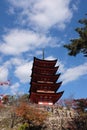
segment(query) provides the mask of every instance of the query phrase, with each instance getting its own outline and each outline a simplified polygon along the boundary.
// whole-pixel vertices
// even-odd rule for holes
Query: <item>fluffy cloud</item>
[[[26,60],[21,57],[13,57],[15,58],[11,58],[9,62],[11,62],[9,63],[15,66],[19,66],[27,62],[27,60]]]
[[[57,66],[59,66],[58,70],[59,72],[64,73],[65,71],[65,67],[63,63],[61,63],[63,62],[58,59],[56,65]],[[50,56],[45,59],[49,60],[55,60],[56,58],[52,56]]]
[[[7,81],[8,75],[8,69],[6,67],[2,66],[0,68],[0,81],[2,82]]]
[[[56,44],[56,40],[55,38],[53,39],[50,37],[44,36],[46,35],[41,34],[26,30],[22,30],[14,29],[10,31],[9,32],[8,34],[3,36],[3,41],[0,47],[0,52],[5,53],[3,54],[14,55],[18,55],[25,52],[36,49],[37,48],[41,48],[39,47],[43,48],[47,46],[56,46],[54,45],[59,46]]]
[[[18,13],[18,20],[25,25],[27,24],[28,25],[33,25],[31,26],[35,28],[35,27],[39,28],[43,30],[45,29],[46,30],[54,26],[56,26],[60,28],[64,28],[66,23],[70,21],[72,17],[73,13],[73,12],[70,7],[70,4],[71,0],[24,0],[26,1],[22,0],[9,0],[10,4],[11,4],[11,8],[10,9],[12,13],[14,12]],[[15,11],[12,11],[13,10]]]
[[[15,71],[15,76],[20,79],[20,82],[24,83],[29,82],[30,77],[31,73],[32,65],[32,61],[28,63],[26,63],[17,67]]]
[[[9,57],[7,62],[3,63],[2,62],[3,66],[0,69],[0,81],[4,81],[7,80],[8,74],[14,74],[13,76],[18,78],[20,83],[25,83],[29,82],[30,78],[32,65],[32,61],[28,62],[27,60],[21,59],[20,54],[24,54],[27,52],[29,52],[25,55],[29,54],[34,51],[34,54],[38,55],[41,54],[41,51],[38,51],[38,48],[44,48],[48,46],[51,47],[58,47],[57,43],[59,42],[57,36],[57,39],[53,37],[52,38],[49,32],[49,30],[53,27],[64,29],[66,27],[66,23],[68,23],[71,19],[73,15],[73,11],[78,9],[76,4],[70,5],[71,4],[71,0],[8,0],[10,4],[9,5],[9,13],[18,18],[13,21],[15,22],[22,28],[20,29],[15,29],[7,30],[7,33],[3,34],[2,34],[1,38],[3,41],[0,40],[0,53],[7,55]],[[72,68],[66,69],[64,65],[61,61],[58,60],[57,65],[59,65],[59,71],[62,72],[62,73],[59,79],[63,81],[63,83],[67,83],[77,79],[81,76],[85,74],[87,74],[87,65],[86,63],[82,65]],[[19,82],[14,84],[15,85],[10,86],[11,92],[11,93],[15,94],[17,93],[20,86]],[[8,55],[15,56],[20,56],[18,57],[10,58]],[[51,59],[49,60],[55,59],[55,58],[51,56],[46,59]],[[7,59],[0,58],[1,62],[6,60]],[[15,24],[13,22],[14,26],[15,28]],[[28,27],[27,29],[23,27]],[[73,10],[70,7],[72,6]],[[13,68],[8,68],[11,67]],[[8,72],[10,71],[11,73]]]
[[[62,62],[59,60],[58,60],[56,65],[59,66],[58,72],[61,72],[62,73],[59,79],[64,82],[62,83],[65,84],[66,84],[70,82],[74,81],[78,79],[82,76],[86,75],[87,73],[87,62],[78,66],[70,68],[65,68],[65,65],[62,63],[64,62]],[[47,59],[52,60],[57,59],[55,57],[51,56],[46,58]]]
[[[77,67],[70,68],[66,70],[65,71],[61,76],[61,80],[63,81],[63,84],[65,84],[72,81],[76,80],[82,76],[86,74],[87,74],[87,63],[82,64],[84,65],[75,66]]]
[[[9,5],[9,10],[12,15],[16,15],[16,18],[18,15],[18,19],[14,21],[20,22],[19,23],[22,28],[22,23],[26,26],[31,26],[24,30],[22,29],[12,29],[2,36],[3,41],[0,44],[1,44],[0,48],[0,52],[7,55],[18,55],[22,53],[28,52],[31,50],[33,50],[41,47],[42,48],[47,47],[45,46],[54,47],[59,47],[59,45],[57,43],[59,42],[58,38],[56,38],[49,36],[48,31],[50,28],[55,26],[59,28],[64,28],[67,22],[68,22],[71,20],[73,13],[73,12],[70,7],[71,0],[32,0],[8,0],[10,4]],[[46,29],[46,33],[42,31]],[[32,28],[32,31],[29,29]],[[75,3],[74,5],[76,6]]]
[[[10,90],[13,95],[19,94],[18,93],[18,89],[20,85],[19,83],[15,83],[14,85],[10,86]]]

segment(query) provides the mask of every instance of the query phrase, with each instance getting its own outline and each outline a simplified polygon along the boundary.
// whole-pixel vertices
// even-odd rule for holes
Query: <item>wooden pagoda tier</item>
[[[45,67],[49,67],[47,68],[54,67],[57,61],[58,60],[48,60],[50,61],[46,60],[39,59],[35,57],[34,58],[34,66]]]
[[[57,93],[39,93],[41,94],[37,93],[33,93],[32,91],[31,98],[31,102],[37,103],[38,104],[42,104],[42,103],[46,104],[50,103],[53,104],[59,100],[59,99],[62,95],[64,91]]]
[[[33,64],[31,77],[30,88],[30,95],[29,97],[31,102],[39,104],[53,104],[62,96],[63,92],[64,91],[60,92],[57,93],[58,90],[61,85],[62,82],[57,83],[58,78],[59,80],[60,74],[61,73],[56,74],[59,67],[60,66],[55,66],[57,61],[58,60],[42,60],[35,57],[34,56],[34,60]]]
[[[53,68],[49,68],[49,66],[47,69],[47,66],[44,70],[44,67],[35,66],[35,64],[32,69],[33,73],[41,74],[50,75],[55,75],[55,74],[57,71],[59,67],[60,66],[57,66]]]
[[[53,93],[51,92],[56,93],[57,92],[62,83],[63,82],[55,83],[56,84],[52,83],[53,84],[49,83],[39,83],[33,82],[31,83],[31,87],[30,91],[34,92],[38,92],[49,93],[49,92]]]
[[[31,82],[36,82],[45,83],[43,82],[50,83],[48,82],[52,83],[55,83],[58,79],[60,75],[60,73],[56,75],[45,75],[37,74],[33,73],[31,77],[32,77]]]

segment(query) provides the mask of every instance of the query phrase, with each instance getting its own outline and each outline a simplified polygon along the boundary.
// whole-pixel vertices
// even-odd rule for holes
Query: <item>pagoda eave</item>
[[[34,93],[32,92],[30,96],[30,101],[35,103],[38,104],[38,102],[52,102],[54,104],[58,101],[59,97],[60,99],[64,91],[57,93]]]
[[[55,91],[56,92],[59,88],[61,86],[62,82],[57,83],[53,84],[55,83],[51,84],[53,83],[47,83],[49,84],[45,83],[41,83],[33,82],[31,83],[31,87],[30,91],[35,92],[38,90],[49,91]]]
[[[53,68],[41,67],[37,66],[33,66],[32,71],[32,73],[41,74],[50,75],[54,75],[57,71],[59,67],[60,66],[57,66]]]
[[[32,74],[31,78],[32,77],[31,83],[32,82],[36,82],[34,81],[43,82],[41,81],[46,82],[56,82],[58,79],[60,75],[60,73],[56,75],[53,75],[49,76],[51,75],[46,75],[36,74]]]
[[[58,60],[45,60],[39,59],[35,57],[34,58],[34,65],[42,67],[44,66],[45,67],[54,67],[57,61]]]

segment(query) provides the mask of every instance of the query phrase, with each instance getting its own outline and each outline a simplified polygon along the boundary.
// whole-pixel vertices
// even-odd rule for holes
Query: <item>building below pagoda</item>
[[[29,98],[31,103],[41,104],[48,105],[52,105],[56,103],[61,97],[64,91],[60,92],[57,93],[58,90],[62,83],[63,82],[57,82],[57,80],[59,79],[60,75],[60,74],[61,73],[57,74],[57,69],[58,71],[59,66],[55,66],[57,62],[57,60],[47,60],[39,59],[35,57],[34,58],[33,64],[31,77],[30,88],[30,94]]]

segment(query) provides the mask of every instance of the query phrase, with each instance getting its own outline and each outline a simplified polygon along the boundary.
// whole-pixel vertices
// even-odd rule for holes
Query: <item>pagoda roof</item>
[[[62,82],[56,83],[42,83],[32,82],[31,85],[30,92],[36,92],[37,90],[41,90],[46,92],[47,91],[52,91],[56,92],[59,88],[61,86]]]
[[[32,92],[30,96],[30,101],[35,103],[42,102],[52,102],[54,104],[57,102],[62,95],[64,91],[57,93],[34,93]]]
[[[54,67],[57,61],[57,59],[55,60],[47,60],[39,59],[35,57],[34,58],[34,65],[38,66],[47,67]]]
[[[52,68],[42,67],[36,66],[34,65],[32,69],[32,73],[44,74],[49,75],[54,75],[58,69],[59,66],[54,67]]]
[[[60,75],[60,73],[55,75],[46,75],[36,74],[34,73],[30,76],[32,77],[31,82],[42,82],[45,83],[43,82],[49,83],[47,82],[55,83],[59,77]]]

